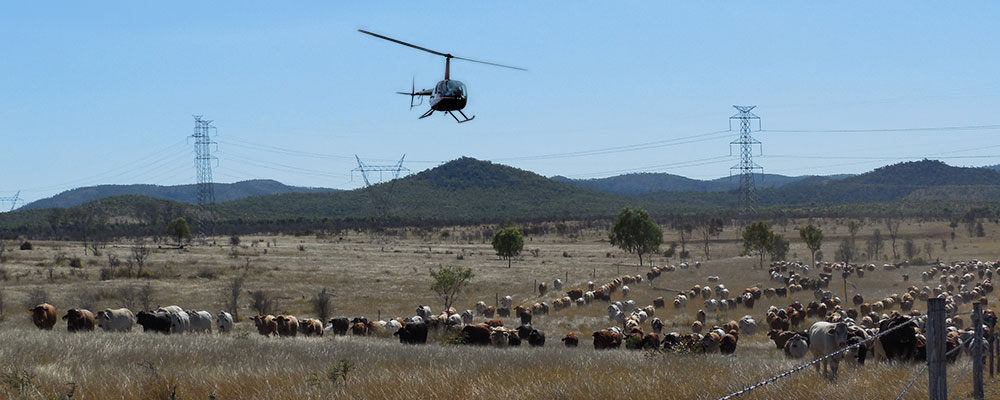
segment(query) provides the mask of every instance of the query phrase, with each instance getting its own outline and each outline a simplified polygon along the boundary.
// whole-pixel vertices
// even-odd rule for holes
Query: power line
[[[794,129],[762,130],[762,132],[777,133],[869,133],[892,132],[913,132],[936,131],[968,131],[991,130],[996,130],[1000,129],[1000,124],[993,124],[991,125],[975,125],[955,126],[933,127],[886,128],[866,129]]]
[[[694,135],[672,139],[637,144],[571,152],[557,153],[529,156],[489,159],[492,161],[519,161],[540,160],[577,157],[608,154],[642,150],[666,147],[718,139],[728,136],[728,130],[724,130]],[[686,140],[689,139],[697,139],[703,138],[699,140]]]

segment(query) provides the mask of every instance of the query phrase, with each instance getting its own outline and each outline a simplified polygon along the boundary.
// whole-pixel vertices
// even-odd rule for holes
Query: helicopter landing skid
[[[452,113],[454,112],[448,111],[448,112],[458,123],[462,123],[467,122],[472,120],[476,117],[474,116],[470,117],[472,118],[466,116],[461,110],[458,110],[461,115],[463,116],[464,120],[460,120]]]
[[[429,110],[419,117],[418,119],[422,119],[427,117],[431,115],[434,111],[434,109],[429,109]]]

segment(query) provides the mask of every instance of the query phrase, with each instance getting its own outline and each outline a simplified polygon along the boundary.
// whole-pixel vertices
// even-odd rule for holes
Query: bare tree
[[[150,283],[146,283],[146,285],[139,290],[138,297],[138,303],[142,306],[143,310],[152,310],[151,306],[153,302],[153,290]]]
[[[255,290],[253,291],[248,291],[251,301],[250,307],[259,314],[264,315],[271,314],[276,306],[276,299],[269,293],[263,290]]]
[[[145,263],[151,251],[145,242],[145,240],[140,238],[135,240],[131,248],[131,257],[130,261],[134,262],[136,269],[136,278],[141,277],[144,269]]]
[[[120,288],[117,293],[117,297],[121,305],[122,306],[131,309],[135,309],[138,297],[139,291],[135,285],[125,285]]]
[[[239,320],[238,310],[239,308],[239,300],[245,280],[245,275],[240,275],[232,280],[228,286],[223,300],[224,306],[232,315],[235,321]]]
[[[324,288],[312,298],[312,303],[313,311],[321,321],[326,322],[332,314],[333,308],[331,301],[333,294],[329,292]]]
[[[845,237],[842,241],[837,251],[837,255],[840,260],[846,264],[849,264],[854,258],[854,247],[851,243],[850,238]]]
[[[886,218],[886,223],[889,234],[892,252],[893,252],[893,259],[898,261],[899,255],[897,249],[897,240],[899,237],[900,221],[892,218]]]

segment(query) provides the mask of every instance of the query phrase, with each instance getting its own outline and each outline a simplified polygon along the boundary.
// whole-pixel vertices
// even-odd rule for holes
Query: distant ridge
[[[192,184],[187,185],[164,186],[144,184],[133,184],[131,185],[103,185],[84,187],[65,191],[49,198],[38,200],[27,204],[19,209],[26,210],[48,208],[66,208],[109,197],[128,195],[143,196],[192,204],[197,203],[197,185]],[[293,193],[332,192],[336,189],[295,187],[286,185],[274,180],[261,179],[244,181],[233,183],[214,183],[216,202],[224,202],[254,196]]]
[[[572,179],[561,176],[556,176],[551,179],[577,186],[588,188],[608,193],[628,195],[637,195],[656,192],[721,192],[739,189],[739,177],[723,177],[711,180],[698,180],[666,173],[632,173],[612,177],[589,179]],[[797,176],[793,177],[774,174],[757,175],[757,187],[762,189],[771,188],[779,188],[786,185],[807,180],[815,181],[820,180],[837,180],[852,176],[846,174],[826,176]]]

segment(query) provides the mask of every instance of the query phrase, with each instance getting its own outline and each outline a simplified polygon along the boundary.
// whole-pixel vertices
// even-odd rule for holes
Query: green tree
[[[774,234],[772,242],[772,250],[771,252],[773,261],[783,261],[786,257],[790,247],[790,241],[783,236],[779,234]]]
[[[626,207],[620,213],[609,234],[610,244],[630,253],[635,253],[639,256],[640,266],[643,265],[643,255],[658,252],[663,236],[663,231],[653,220],[645,210],[639,209],[633,209]]]
[[[173,220],[167,225],[166,230],[167,234],[176,240],[178,246],[182,247],[182,240],[191,237],[190,229],[186,221],[182,216]]]
[[[724,222],[721,218],[715,217],[704,221],[702,225],[700,225],[699,230],[703,240],[704,252],[706,260],[710,259],[710,243],[713,238],[717,238],[723,232]]]
[[[430,274],[433,280],[431,288],[443,301],[445,310],[450,308],[461,291],[474,276],[472,269],[451,266],[447,266],[436,270],[431,269]]]
[[[750,224],[745,227],[742,234],[742,239],[745,255],[755,255],[759,256],[759,267],[763,268],[764,255],[773,251],[774,238],[774,234],[769,224],[765,222],[759,221]]]
[[[510,268],[512,258],[520,254],[523,249],[524,241],[523,231],[518,227],[508,227],[497,232],[494,236],[492,241],[492,245],[495,250],[497,255],[508,261],[508,268]]]
[[[812,259],[812,264],[815,265],[816,257],[816,253],[820,250],[823,240],[823,234],[821,229],[811,224],[799,229],[800,236],[805,243],[808,249],[810,250]]]

